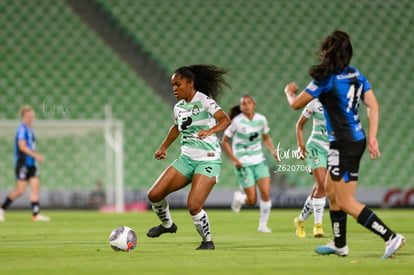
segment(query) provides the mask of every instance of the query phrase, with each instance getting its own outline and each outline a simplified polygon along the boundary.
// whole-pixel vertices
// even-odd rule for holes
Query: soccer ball
[[[122,226],[115,228],[111,233],[109,237],[109,243],[112,248],[116,251],[123,251],[127,252],[132,251],[135,247],[137,243],[137,237],[135,231],[129,227],[125,226]]]

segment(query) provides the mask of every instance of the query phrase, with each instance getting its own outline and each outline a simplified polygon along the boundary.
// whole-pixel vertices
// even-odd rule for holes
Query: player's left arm
[[[379,105],[377,100],[372,89],[370,89],[364,93],[363,98],[363,103],[367,106],[368,126],[368,151],[369,149],[371,159],[376,159],[374,158],[380,157],[380,152],[378,143],[377,138],[378,129],[379,125]]]
[[[285,86],[284,92],[285,92],[289,105],[295,110],[300,109],[307,105],[314,97],[306,91],[303,91],[298,95],[295,94],[298,92],[298,86],[293,81]]]
[[[231,121],[229,117],[224,111],[220,110],[219,110],[214,113],[214,118],[215,118],[217,122],[215,126],[207,130],[203,130],[199,131],[198,136],[202,139],[213,134],[223,131],[231,124]]]

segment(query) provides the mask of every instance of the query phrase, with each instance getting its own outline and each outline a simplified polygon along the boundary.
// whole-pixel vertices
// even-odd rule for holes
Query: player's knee
[[[156,192],[152,189],[150,190],[149,190],[147,194],[147,198],[148,198],[151,203],[152,201],[152,203],[161,201],[164,198],[157,192]]]
[[[202,209],[203,207],[204,206],[200,204],[195,202],[188,202],[188,210],[191,215],[195,215],[199,213]]]
[[[247,205],[251,206],[255,206],[257,201],[257,198],[255,197],[247,197],[245,203]]]

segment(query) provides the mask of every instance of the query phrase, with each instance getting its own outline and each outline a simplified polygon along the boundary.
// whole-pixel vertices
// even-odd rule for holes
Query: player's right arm
[[[224,150],[228,155],[232,161],[234,166],[238,169],[242,167],[242,163],[237,159],[232,150],[230,143],[230,137],[223,135],[222,141],[221,143]]]
[[[44,157],[40,154],[36,152],[31,150],[27,145],[26,140],[20,139],[22,140],[18,140],[18,145],[19,151],[20,151],[29,156],[34,158],[35,160],[39,162],[43,162],[44,161]]]
[[[179,129],[178,131],[178,126],[179,125],[175,124],[169,129],[169,131],[166,137],[157,150],[154,155],[155,159],[159,160],[161,159],[165,159],[167,156],[167,150],[170,145],[175,141],[180,134]]]
[[[301,108],[305,106],[313,99],[314,99],[314,96],[310,94],[306,91],[303,91],[298,95],[295,94],[298,92],[298,86],[293,82],[286,84],[284,91],[288,102],[291,107],[296,110]]]

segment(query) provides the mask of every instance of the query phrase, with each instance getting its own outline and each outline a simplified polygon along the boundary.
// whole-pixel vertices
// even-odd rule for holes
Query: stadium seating
[[[338,27],[350,33],[354,46],[354,59],[352,64],[360,68],[370,81],[381,104],[381,127],[379,138],[382,151],[382,160],[370,162],[367,153],[361,164],[363,186],[392,186],[404,188],[410,186],[409,166],[413,163],[411,135],[414,123],[405,117],[412,108],[411,82],[409,75],[414,66],[411,61],[413,39],[411,35],[413,2],[408,0],[396,1],[280,1],[186,0],[178,1],[123,0],[97,0],[136,41],[171,73],[174,69],[185,64],[208,63],[230,69],[228,80],[233,89],[226,90],[220,105],[226,110],[238,103],[239,96],[248,93],[255,96],[258,104],[257,111],[266,115],[269,121],[273,141],[287,150],[296,150],[295,123],[300,114],[288,108],[282,89],[288,81],[296,81],[302,89],[311,80],[306,71],[317,60],[313,54],[322,37]],[[69,107],[71,119],[103,118],[103,106],[108,103],[112,105],[115,118],[124,120],[126,140],[125,183],[129,188],[147,188],[166,165],[149,160],[171,123],[171,106],[165,103],[100,40],[70,9],[63,1],[8,1],[3,2],[1,21],[3,27],[0,42],[7,54],[1,64],[3,86],[0,107],[0,118],[16,118],[16,111],[21,104],[28,102],[36,108],[39,120],[49,118],[42,115],[42,102]],[[61,165],[54,163],[44,167],[46,184],[54,188],[61,186],[59,173],[73,179],[62,185],[78,182],[90,167],[76,175],[71,174],[73,167],[63,172],[53,172]],[[310,177],[305,173],[286,173],[281,179],[300,187],[309,185]],[[220,187],[236,186],[230,162],[225,157]],[[0,188],[13,178],[0,175]],[[3,142],[0,148],[1,155],[11,155]],[[302,164],[291,157],[280,164]],[[39,147],[49,155],[53,155],[40,140]],[[54,114],[53,118],[62,119],[62,114]],[[178,148],[173,148],[171,155],[178,154]]]

